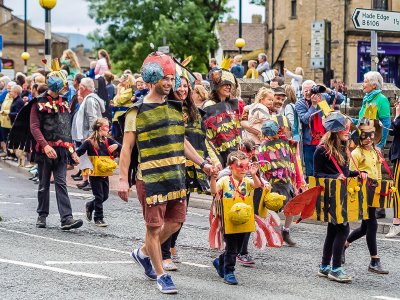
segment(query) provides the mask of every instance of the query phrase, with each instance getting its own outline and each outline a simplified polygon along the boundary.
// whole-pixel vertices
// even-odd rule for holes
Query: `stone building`
[[[21,58],[21,54],[24,50],[24,20],[17,17],[12,14],[12,9],[9,8],[3,5],[3,1],[0,0],[0,33],[3,37],[3,45],[2,58],[6,60],[9,63],[13,61],[14,73],[23,71],[24,67],[24,62]],[[27,50],[30,55],[30,59],[28,61],[28,66],[44,67],[41,61],[44,57],[44,31],[28,24],[27,29]],[[68,39],[62,36],[52,33],[52,57],[61,57],[64,50],[68,48]]]
[[[303,67],[306,79],[312,79],[318,82],[322,82],[324,78],[323,70],[310,68],[311,54],[311,26],[314,21],[329,21],[331,28],[331,37],[327,45],[331,51],[330,56],[331,72],[327,72],[326,76],[331,76],[347,83],[359,82],[363,80],[363,74],[370,70],[370,31],[356,30],[352,21],[352,14],[356,8],[370,9],[373,7],[385,10],[400,11],[400,0],[394,0],[278,0],[267,0],[268,10],[268,57],[275,66],[283,71],[283,67],[293,70],[298,66]],[[400,32],[378,32],[378,48],[379,60],[378,69],[383,76],[385,81],[398,85],[400,80]]]

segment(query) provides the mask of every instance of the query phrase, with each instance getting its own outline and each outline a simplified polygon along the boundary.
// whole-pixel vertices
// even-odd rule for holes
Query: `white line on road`
[[[0,204],[11,204],[18,205],[22,205],[22,203],[7,202],[6,202],[0,202]]]
[[[89,247],[92,248],[114,252],[125,254],[130,254],[130,252],[109,248],[98,246],[87,244],[69,241],[56,239],[38,235],[31,234],[14,230],[2,228],[0,228],[0,230],[11,232],[28,236],[38,238],[49,240],[51,241],[63,243],[76,245]]]
[[[386,238],[377,238],[377,240],[387,241],[392,242],[400,242],[400,239],[396,239]]]
[[[0,262],[6,263],[23,266],[33,268],[52,271],[76,276],[80,276],[92,278],[103,279],[112,279],[109,277],[97,274],[81,272],[72,271],[64,269],[54,267],[44,266],[36,264],[26,262],[3,259],[0,258]]]
[[[105,250],[107,251],[125,254],[131,254],[131,252],[125,251],[104,247],[87,244],[81,243],[62,240],[36,235],[23,232],[9,229],[1,228],[0,226],[0,230],[11,232],[28,236],[32,237],[39,238],[56,242],[71,244],[75,245],[84,246],[101,250]],[[201,264],[194,263],[188,262],[182,262],[182,264],[199,267],[202,268],[209,268],[209,266]]]
[[[372,296],[372,298],[384,300],[400,300],[400,298],[396,298],[384,296]]]
[[[191,265],[189,266],[194,266],[202,268],[210,268],[210,266],[205,265],[201,264],[186,262],[181,262],[182,264]]]
[[[130,261],[45,261],[44,263],[47,265],[60,265],[79,264],[132,264],[136,263],[132,260]]]

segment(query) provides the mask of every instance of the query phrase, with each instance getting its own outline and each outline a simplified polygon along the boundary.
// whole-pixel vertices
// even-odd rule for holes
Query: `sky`
[[[52,31],[55,32],[76,33],[87,34],[93,31],[98,27],[93,20],[88,17],[88,3],[84,0],[58,0],[56,7],[51,11],[52,25]],[[27,0],[28,5],[27,10],[28,18],[33,26],[44,29],[44,11],[39,4],[39,0]],[[249,4],[249,0],[243,0],[242,2],[243,22],[251,23],[251,16],[254,14],[259,14],[264,15],[264,7]],[[24,0],[4,0],[4,5],[12,9],[13,9],[13,14],[23,19],[24,17]],[[239,0],[228,0],[229,6],[233,7],[232,17],[238,18],[238,12]]]

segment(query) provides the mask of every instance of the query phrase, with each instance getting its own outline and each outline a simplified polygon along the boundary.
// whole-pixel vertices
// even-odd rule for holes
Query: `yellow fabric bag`
[[[255,230],[254,205],[253,202],[253,191],[250,196],[242,198],[241,197],[231,198],[222,198],[223,214],[224,230],[225,234],[243,233],[256,231]],[[242,224],[234,224],[236,223],[231,216],[231,211],[233,206],[238,203],[243,203],[250,207],[249,210],[249,217],[248,221]]]
[[[89,158],[91,161],[93,165],[93,170],[91,174],[89,175],[94,176],[112,176],[116,169],[118,165],[114,160],[113,156],[109,152],[109,156],[99,156],[98,152],[92,140],[90,140],[90,141],[97,156],[90,156]],[[108,151],[109,146],[108,141],[106,138],[105,143]]]

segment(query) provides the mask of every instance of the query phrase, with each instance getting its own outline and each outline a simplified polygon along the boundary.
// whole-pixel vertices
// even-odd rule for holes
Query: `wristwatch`
[[[200,169],[202,170],[205,166],[205,165],[209,163],[207,162],[209,161],[205,160],[200,164]]]

